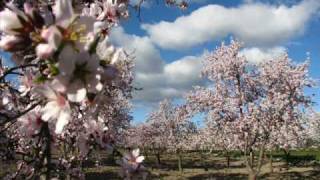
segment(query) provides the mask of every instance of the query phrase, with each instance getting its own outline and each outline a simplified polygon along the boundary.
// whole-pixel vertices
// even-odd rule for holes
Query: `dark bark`
[[[201,155],[201,156],[203,167],[205,171],[208,171],[208,169],[205,159],[205,155],[203,151],[200,151]]]
[[[286,163],[286,170],[289,170],[289,166],[290,156],[290,151],[288,150],[283,149],[284,153],[285,153]]]
[[[157,162],[157,163],[160,167],[161,163],[161,155],[159,149],[156,154]]]
[[[52,171],[51,162],[51,140],[52,140],[49,127],[47,122],[45,123],[44,123],[43,127],[44,143],[45,147],[44,151],[45,157],[45,163],[46,171],[45,176],[46,180],[50,180],[51,178],[51,169]]]
[[[250,174],[249,172],[248,180],[257,180],[257,174],[255,172],[251,172]]]
[[[269,163],[270,169],[270,173],[273,173],[273,157],[272,152],[270,152]]]
[[[226,155],[227,165],[228,170],[230,167],[230,155],[228,154]]]
[[[182,173],[183,169],[182,164],[182,155],[180,151],[179,150],[177,154],[178,156],[178,168],[180,173]]]

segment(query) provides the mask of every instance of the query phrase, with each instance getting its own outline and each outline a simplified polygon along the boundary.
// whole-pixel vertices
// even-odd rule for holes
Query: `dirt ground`
[[[161,163],[159,166],[156,162],[155,156],[151,155],[147,156],[143,165],[146,167],[149,172],[148,180],[218,180],[243,180],[248,179],[247,170],[244,164],[241,156],[236,157],[232,157],[229,167],[227,167],[227,162],[226,158],[215,154],[207,154],[200,156],[199,153],[189,153],[183,155],[182,168],[183,166],[183,172],[179,172],[178,169],[177,156],[173,154],[165,154],[161,156]],[[320,166],[315,160],[308,158],[301,157],[297,161],[289,162],[289,169],[287,170],[286,162],[283,158],[275,157],[273,163],[273,173],[270,173],[271,170],[269,160],[266,156],[259,179],[274,180],[320,180]],[[90,159],[86,164],[84,170],[86,175],[86,179],[91,180],[104,180],[108,179],[113,180],[122,179],[118,177],[119,166],[115,164],[115,160],[106,155],[102,155],[100,156],[96,156]],[[14,162],[0,162],[0,180],[6,174],[14,169]],[[100,160],[100,165],[96,166],[94,162],[96,158]]]
[[[213,155],[207,155],[204,157],[199,156],[196,154],[188,154],[183,157],[183,171],[182,173],[178,171],[178,166],[176,156],[172,155],[163,155],[161,165],[157,165],[156,161],[154,156],[148,156],[144,164],[148,169],[150,173],[148,179],[157,180],[231,180],[237,180],[248,179],[247,170],[241,157],[232,158],[228,169],[227,162],[226,158]],[[294,164],[290,163],[288,171],[287,168],[286,163],[283,159],[275,158],[272,167],[273,173],[271,173],[270,163],[269,159],[266,159],[260,174],[259,179],[274,180],[298,180],[302,179],[309,180],[320,180],[320,166],[311,160],[302,161]],[[87,179],[98,180],[106,179],[120,179],[117,174],[118,167],[114,166],[104,166],[102,167],[92,167],[86,169],[86,175]]]

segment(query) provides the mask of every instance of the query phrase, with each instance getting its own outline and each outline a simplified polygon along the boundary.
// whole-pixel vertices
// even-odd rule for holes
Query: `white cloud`
[[[139,36],[126,34],[123,29],[123,28],[120,27],[113,30],[111,38],[113,42],[118,45],[123,47],[128,51],[126,52],[132,53],[135,57],[135,62],[136,70],[139,72],[143,72],[147,73],[149,72],[154,73],[158,73],[162,72],[165,63],[162,59],[160,54],[158,50],[153,44],[151,40],[147,37],[141,37]]]
[[[286,48],[285,48],[281,46],[276,46],[278,47],[266,48],[259,48],[255,47],[249,48],[243,48],[245,49],[241,50],[240,55],[244,55],[247,59],[250,62],[255,63],[259,63],[265,61],[267,61],[280,56],[287,52]]]
[[[290,5],[295,4],[299,2],[301,2],[301,0],[243,0],[244,3],[258,3],[256,2],[262,3],[277,4],[285,4]]]
[[[210,5],[200,8],[189,15],[180,17],[173,22],[162,21],[156,24],[145,24],[141,27],[146,30],[153,42],[163,48],[174,49],[188,48],[219,38],[223,38],[231,34],[248,45],[267,46],[274,46],[289,40],[291,38],[303,34],[307,23],[318,10],[320,6],[320,0],[305,0],[298,4],[293,6],[278,5],[279,6],[256,3],[245,4],[238,7],[228,8],[218,5]]]
[[[201,64],[201,58],[193,56],[188,56],[181,59],[175,61],[171,63],[165,65],[162,73],[149,74],[137,72],[135,82],[144,88],[142,91],[136,93],[135,99],[150,102],[156,102],[161,100],[165,98],[178,98],[183,96],[187,92],[193,88],[191,87],[197,85],[201,85],[205,82],[200,78]]]
[[[200,78],[199,80],[201,70],[202,68],[201,61],[201,57],[191,56],[187,56],[183,58],[166,65],[164,69],[164,73],[168,82],[169,85],[178,85],[185,88],[190,88],[190,82],[193,82],[193,84],[197,84],[201,83]]]
[[[199,4],[207,2],[209,0],[177,0],[177,3],[184,1],[185,1],[189,4]],[[141,4],[143,8],[148,8],[152,7],[152,4],[158,4],[158,2],[149,1],[145,1]],[[139,4],[141,0],[130,0],[130,4],[134,6]]]
[[[193,56],[187,56],[167,64],[161,57],[159,50],[154,46],[151,40],[147,37],[126,34],[122,28],[116,28],[111,34],[111,39],[118,45],[124,47],[126,51],[134,51],[135,59],[135,78],[134,82],[135,86],[143,88],[143,90],[134,92],[134,100],[141,102],[157,102],[165,98],[175,98],[182,97],[182,95],[190,90],[195,85],[201,85],[204,81],[200,78],[201,64],[201,57]]]

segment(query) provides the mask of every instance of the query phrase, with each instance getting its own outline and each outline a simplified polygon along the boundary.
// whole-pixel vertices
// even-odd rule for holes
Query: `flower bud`
[[[19,19],[17,14],[16,14],[12,11],[7,8],[6,9],[0,12],[0,31],[10,34],[18,34],[17,30],[16,32],[15,30],[23,28],[23,26]]]
[[[36,47],[36,51],[37,57],[38,57],[42,59],[46,59],[52,56],[55,51],[49,44],[40,44]]]
[[[8,36],[3,36],[3,37],[0,41],[0,49],[3,49],[5,51],[13,52],[21,50],[30,45],[30,41],[28,39],[18,36],[6,35]]]

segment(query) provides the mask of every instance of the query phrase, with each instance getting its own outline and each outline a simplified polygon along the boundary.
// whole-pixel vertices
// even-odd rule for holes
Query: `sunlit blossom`
[[[37,91],[45,97],[46,97],[48,102],[46,104],[43,108],[42,110],[42,114],[41,118],[45,121],[56,121],[56,127],[55,131],[58,135],[59,134],[61,133],[65,125],[69,124],[68,123],[71,119],[71,111],[69,103],[67,99],[60,93],[52,89],[52,87],[48,86],[37,87]]]

